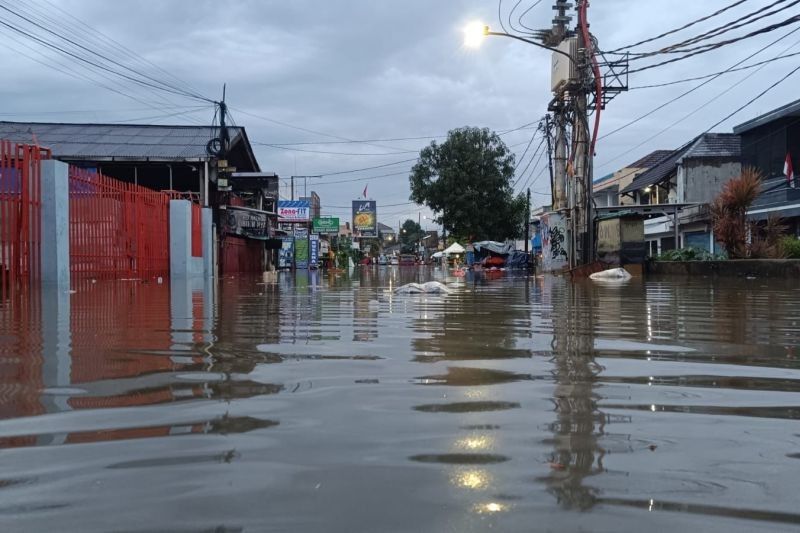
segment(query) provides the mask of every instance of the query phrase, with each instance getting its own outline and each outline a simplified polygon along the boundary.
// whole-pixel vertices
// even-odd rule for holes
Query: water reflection
[[[0,304],[0,448],[1,490],[0,525],[5,530],[46,530],[58,522],[66,530],[105,530],[108,514],[146,530],[203,530],[213,523],[248,530],[335,531],[426,531],[527,530],[533,524],[543,530],[736,529],[797,525],[793,499],[797,464],[800,373],[796,351],[800,341],[800,290],[791,283],[651,280],[614,287],[549,277],[451,278],[444,270],[369,267],[341,273],[281,272],[277,283],[231,277],[211,283],[97,282],[76,283],[73,294],[38,293],[34,299]],[[450,296],[394,295],[397,284],[445,280],[455,289]]]

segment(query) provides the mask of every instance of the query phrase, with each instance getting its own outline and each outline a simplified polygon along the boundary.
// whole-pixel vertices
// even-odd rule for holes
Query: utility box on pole
[[[579,81],[579,73],[576,64],[575,58],[577,58],[578,48],[578,39],[573,36],[562,41],[557,47],[560,52],[552,52],[551,75],[551,90],[555,93],[559,93],[566,87],[573,85]]]

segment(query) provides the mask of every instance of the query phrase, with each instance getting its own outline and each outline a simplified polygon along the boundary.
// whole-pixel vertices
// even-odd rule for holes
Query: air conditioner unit
[[[576,67],[576,63],[578,55],[578,41],[576,37],[572,37],[564,40],[556,47],[562,53],[552,52],[552,58],[551,81],[551,90],[554,92],[559,92],[567,86],[574,84],[578,81],[578,72]],[[568,54],[573,60],[568,59],[564,54]]]

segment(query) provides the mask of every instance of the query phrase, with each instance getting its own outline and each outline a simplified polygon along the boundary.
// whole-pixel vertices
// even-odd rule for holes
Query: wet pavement
[[[197,285],[99,281],[77,284],[75,294],[50,294],[0,303],[0,530],[5,531],[321,531],[346,532],[595,531],[790,531],[800,527],[797,490],[800,461],[800,283],[758,280],[636,280],[623,285],[571,283],[556,277],[467,278],[449,295],[393,295],[391,289],[403,283],[443,279],[443,272],[424,268],[368,267],[350,274],[282,274],[277,285],[241,278]]]

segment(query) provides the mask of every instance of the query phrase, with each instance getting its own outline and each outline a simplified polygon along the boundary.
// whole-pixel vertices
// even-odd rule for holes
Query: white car
[[[399,264],[399,260],[398,256],[394,255],[390,258],[390,264],[394,266],[400,265]]]

